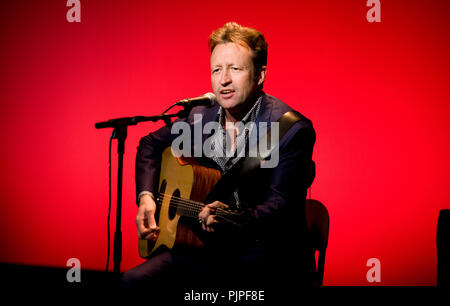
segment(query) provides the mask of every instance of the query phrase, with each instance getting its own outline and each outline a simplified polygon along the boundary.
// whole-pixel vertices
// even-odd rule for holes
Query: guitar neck
[[[176,214],[180,215],[180,216],[198,219],[198,215],[206,205],[205,203],[190,200],[166,194],[160,194],[157,199],[157,203],[158,207],[161,206],[163,200],[167,199],[170,203],[169,209],[176,209]],[[233,212],[220,208],[216,208],[215,215],[219,217],[222,221],[235,224],[235,222],[228,218],[230,217],[240,215],[237,213]]]

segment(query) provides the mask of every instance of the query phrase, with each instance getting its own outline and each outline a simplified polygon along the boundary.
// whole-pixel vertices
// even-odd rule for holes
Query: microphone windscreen
[[[216,98],[216,97],[214,93],[208,92],[203,95],[207,97],[211,100],[214,100],[215,102]]]

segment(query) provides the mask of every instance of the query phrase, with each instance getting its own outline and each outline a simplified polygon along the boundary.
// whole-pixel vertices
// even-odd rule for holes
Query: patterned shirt
[[[255,127],[255,121],[260,111],[262,100],[262,96],[260,96],[256,102],[236,127],[238,128],[237,134],[233,133],[235,136],[235,145],[230,145],[233,141],[227,132],[225,124],[225,110],[221,107],[219,108],[217,116],[219,124],[219,130],[212,135],[212,148],[215,153],[211,158],[222,170],[222,174],[224,174],[230,170],[241,158],[245,156],[246,150],[248,146],[248,142],[249,136]],[[241,206],[239,199],[238,190],[235,190],[233,194],[233,198],[229,200],[233,203],[226,203],[234,205],[239,209]]]

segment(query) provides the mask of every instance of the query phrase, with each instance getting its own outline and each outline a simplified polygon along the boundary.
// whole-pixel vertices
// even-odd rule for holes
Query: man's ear
[[[264,83],[267,71],[267,67],[265,66],[261,66],[258,71],[257,74],[257,82],[258,86],[260,86]]]

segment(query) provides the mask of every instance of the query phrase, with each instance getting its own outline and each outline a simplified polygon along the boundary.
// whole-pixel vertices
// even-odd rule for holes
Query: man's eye
[[[238,71],[241,69],[238,67],[232,67],[232,70],[234,71]]]

